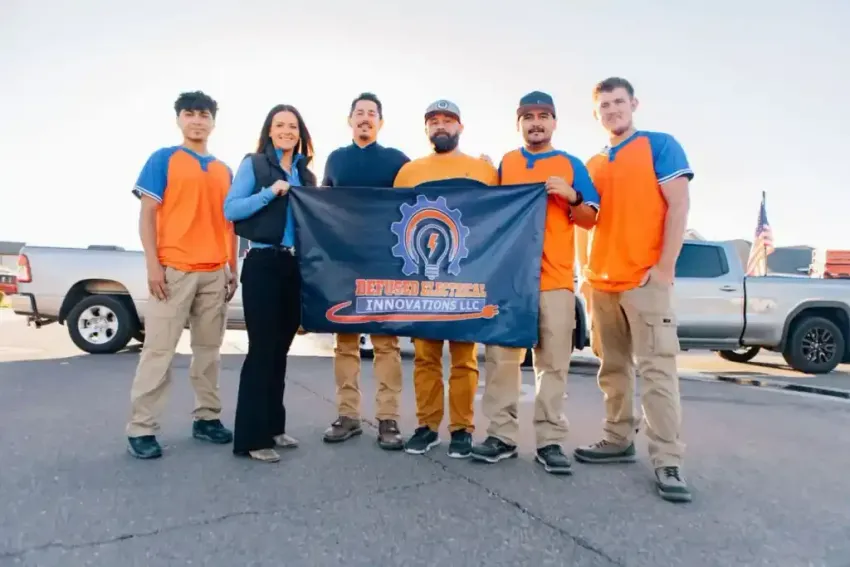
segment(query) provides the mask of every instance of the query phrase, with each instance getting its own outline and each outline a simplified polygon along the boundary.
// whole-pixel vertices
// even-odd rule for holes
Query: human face
[[[463,130],[463,126],[453,115],[438,113],[429,117],[426,122],[426,132],[431,142],[436,153],[447,153],[456,149],[459,143],[459,137]]]
[[[600,92],[597,96],[595,103],[594,115],[611,135],[619,136],[631,129],[633,124],[633,112],[637,109],[638,103],[637,99],[630,96],[627,90],[621,86],[610,92]]]
[[[282,111],[275,114],[272,120],[269,134],[274,146],[279,149],[286,151],[290,151],[297,146],[300,138],[300,132],[297,118],[294,113],[287,111]]]
[[[549,110],[539,109],[530,109],[520,117],[518,125],[526,144],[531,147],[543,147],[551,144],[552,136],[557,126],[557,122],[555,118]]]
[[[374,101],[366,100],[359,100],[356,103],[348,122],[352,130],[352,135],[353,139],[363,142],[370,142],[376,140],[378,133],[383,125],[383,121],[379,114],[378,107]]]
[[[177,119],[178,126],[183,134],[184,138],[189,141],[198,143],[202,143],[207,141],[215,125],[215,121],[211,113],[207,110],[190,110],[184,109],[179,112]]]

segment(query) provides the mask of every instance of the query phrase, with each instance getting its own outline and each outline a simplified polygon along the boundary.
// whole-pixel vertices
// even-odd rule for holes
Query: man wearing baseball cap
[[[428,106],[425,112],[425,129],[433,148],[432,154],[409,162],[402,167],[393,184],[399,188],[412,188],[426,183],[454,186],[465,184],[493,186],[498,185],[498,171],[485,160],[462,153],[458,146],[463,127],[460,108],[449,100],[439,100]],[[415,350],[414,379],[418,426],[414,433],[405,443],[405,451],[412,454],[423,454],[440,443],[438,431],[443,419],[445,408],[443,377],[443,340],[414,339]],[[479,375],[475,343],[449,341],[451,368],[449,380],[449,429],[451,436],[448,455],[454,458],[465,458],[471,455],[473,424],[473,406]]]
[[[593,227],[600,198],[581,159],[552,147],[552,136],[557,127],[556,110],[552,96],[535,90],[520,99],[516,115],[517,125],[525,145],[504,155],[499,167],[501,185],[544,183],[549,196],[544,233],[539,308],[539,341],[533,352],[536,389],[533,420],[536,436],[536,461],[552,474],[571,474],[571,463],[561,447],[567,436],[568,424],[563,408],[575,326],[574,270],[575,246],[574,232],[576,226]],[[487,346],[485,388],[483,411],[489,422],[486,439],[472,448],[473,459],[491,463],[516,456],[519,428],[517,407],[520,394],[521,375],[520,365],[525,356],[525,349]]]

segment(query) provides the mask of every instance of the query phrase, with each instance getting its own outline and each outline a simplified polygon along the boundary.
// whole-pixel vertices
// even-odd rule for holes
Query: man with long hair
[[[377,142],[378,134],[383,125],[383,105],[376,95],[366,92],[357,96],[351,103],[348,119],[352,132],[352,144],[333,150],[327,160],[322,185],[330,187],[392,187],[396,174],[409,159],[404,153],[394,148],[384,147]],[[375,405],[378,424],[377,444],[385,450],[400,450],[403,442],[398,423],[402,380],[401,356],[398,337],[383,335],[371,335],[374,352],[373,366],[376,383]],[[360,347],[360,334],[340,333],[335,336],[334,368],[338,417],[324,433],[324,441],[330,443],[341,442],[361,434]]]
[[[147,271],[147,283],[150,296],[145,307],[145,339],[131,391],[132,415],[126,428],[130,455],[144,459],[161,457],[162,450],[155,436],[171,379],[171,364],[176,347],[186,324],[190,324],[192,357],[188,375],[196,395],[192,437],[218,444],[231,443],[233,434],[220,422],[221,404],[219,396],[220,351],[226,322],[226,304],[232,298],[237,286],[237,243],[231,224],[224,217],[223,204],[231,183],[232,171],[208,151],[208,139],[214,128],[218,105],[209,95],[199,91],[180,94],[174,105],[183,140],[181,145],[165,147],[154,152],[145,163],[132,192],[141,200],[139,227]]]
[[[676,357],[679,351],[676,318],[672,303],[675,266],[684,238],[689,206],[689,182],[694,176],[685,153],[678,141],[670,134],[636,130],[632,117],[639,104],[630,81],[613,76],[597,84],[593,91],[594,114],[608,133],[610,144],[588,161],[587,167],[601,197],[599,218],[594,230],[587,275],[592,291],[592,317],[600,340],[601,362],[598,379],[605,401],[604,437],[598,442],[573,451],[577,460],[588,463],[635,462],[634,438],[641,422],[634,410],[635,371],[640,376],[642,404],[647,429],[649,456],[655,472],[656,488],[662,498],[676,502],[690,501],[691,494],[681,470],[685,445],[680,440],[681,406]]]
[[[425,130],[433,148],[433,154],[409,162],[398,173],[393,186],[401,188],[412,188],[426,183],[430,186],[442,184],[453,186],[468,184],[491,186],[498,185],[498,172],[487,160],[460,152],[459,139],[463,131],[460,110],[454,102],[440,100],[431,104],[425,111]],[[415,339],[414,384],[416,400],[418,427],[405,444],[405,451],[412,454],[424,454],[440,442],[438,431],[443,419],[445,406],[442,357],[444,340]],[[451,437],[448,453],[451,458],[466,458],[471,455],[475,396],[479,377],[476,342],[449,341],[451,368],[449,379],[449,429]]]

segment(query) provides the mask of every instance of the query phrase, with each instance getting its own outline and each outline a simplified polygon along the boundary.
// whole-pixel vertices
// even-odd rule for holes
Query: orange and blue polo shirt
[[[185,147],[177,146],[159,149],[152,154],[144,165],[133,190],[136,197],[148,196],[160,204],[157,213],[157,254],[161,264],[183,271],[214,271],[223,267],[229,261],[233,245],[233,226],[224,218],[223,205],[232,180],[232,172],[228,166],[212,156],[203,156]]]
[[[577,158],[563,151],[555,150],[533,154],[523,147],[504,154],[499,167],[501,185],[515,185],[535,183],[542,183],[552,176],[561,177],[577,191],[581,193],[586,204],[597,209],[599,208],[599,196],[584,164]],[[569,214],[569,205],[561,197],[549,196],[547,203],[547,208],[541,269],[541,291],[560,289],[574,290],[575,249],[574,230],[575,226]]]
[[[393,186],[397,188],[411,188],[426,184],[431,185],[443,183],[454,185],[466,183],[472,183],[480,185],[497,186],[499,182],[497,169],[484,160],[461,153],[433,154],[410,161],[404,164],[397,174]]]
[[[647,271],[659,261],[662,249],[667,209],[666,201],[661,190],[661,185],[682,176],[690,180],[694,176],[683,148],[673,136],[658,132],[638,131],[615,146],[607,147],[588,161],[587,167],[600,195],[600,207],[588,264],[587,277],[592,287],[601,291],[616,292],[625,291],[637,287]]]

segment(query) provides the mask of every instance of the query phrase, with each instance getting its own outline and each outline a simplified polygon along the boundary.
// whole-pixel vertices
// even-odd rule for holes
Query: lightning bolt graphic
[[[433,257],[437,244],[439,235],[436,233],[431,233],[426,247],[430,250],[429,259]]]

